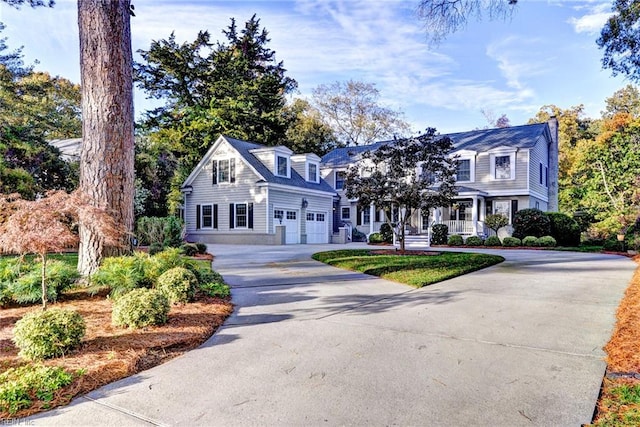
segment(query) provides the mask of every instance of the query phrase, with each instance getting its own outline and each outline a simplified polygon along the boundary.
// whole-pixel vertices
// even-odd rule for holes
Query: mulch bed
[[[200,345],[210,337],[233,311],[233,306],[228,299],[211,298],[205,295],[198,295],[194,303],[172,306],[167,325],[134,330],[118,328],[111,325],[111,302],[104,293],[89,297],[85,292],[76,292],[69,295],[65,295],[65,299],[49,306],[78,310],[86,322],[86,334],[80,348],[61,358],[45,361],[44,365],[64,367],[68,371],[84,370],[85,374],[57,393],[53,401],[48,403],[46,408],[37,405],[12,415],[11,418],[21,418],[43,410],[66,404],[74,397],[88,392],[107,384],[162,363]],[[0,372],[25,364],[25,361],[18,357],[18,350],[11,340],[13,327],[16,321],[29,311],[40,310],[39,306],[0,309]],[[10,418],[9,413],[0,412],[0,420]]]

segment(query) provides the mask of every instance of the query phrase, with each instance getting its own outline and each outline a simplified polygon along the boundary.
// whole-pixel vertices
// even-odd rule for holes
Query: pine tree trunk
[[[134,163],[132,57],[130,23],[130,0],[78,0],[78,21],[79,27],[82,100],[83,138],[80,165],[80,190],[90,198],[92,204],[107,207],[118,223],[128,231],[133,229]],[[116,249],[105,246],[100,235],[84,225],[79,224],[80,242],[78,268],[81,274],[89,275],[95,271],[104,256],[117,253]]]

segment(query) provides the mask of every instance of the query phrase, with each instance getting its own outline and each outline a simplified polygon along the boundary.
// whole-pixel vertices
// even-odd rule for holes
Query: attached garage
[[[300,233],[299,216],[297,210],[276,208],[274,211],[274,225],[282,225],[286,227],[286,244],[296,244],[300,243]]]
[[[307,212],[306,217],[306,225],[307,243],[312,244],[323,244],[329,242],[328,231],[328,217],[326,212]]]

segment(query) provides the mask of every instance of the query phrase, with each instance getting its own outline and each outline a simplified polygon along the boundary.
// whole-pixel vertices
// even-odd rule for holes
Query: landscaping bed
[[[91,391],[99,387],[162,363],[198,346],[211,336],[234,309],[228,298],[223,299],[200,295],[191,303],[172,306],[167,324],[160,326],[155,326],[138,329],[125,329],[112,326],[111,321],[112,303],[104,293],[91,296],[81,290],[65,295],[62,300],[50,307],[76,309],[86,321],[86,334],[79,348],[62,357],[41,362],[45,366],[59,366],[72,373],[82,372],[71,384],[57,391],[50,402],[37,402],[30,408],[11,414],[6,411],[0,411],[0,419],[19,418],[67,403],[74,397]],[[29,311],[41,310],[39,306],[6,308],[1,310],[0,327],[0,373],[12,368],[29,364],[18,356],[18,350],[12,342],[12,330],[16,322]]]

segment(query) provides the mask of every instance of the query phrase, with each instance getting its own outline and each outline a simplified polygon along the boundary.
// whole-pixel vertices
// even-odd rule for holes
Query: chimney
[[[558,120],[555,116],[551,116],[547,123],[550,131],[551,137],[548,147],[548,162],[549,166],[548,173],[549,174],[548,181],[548,212],[557,212],[559,209],[558,202],[558,198],[559,154],[559,146],[558,142],[559,132],[559,125]]]

